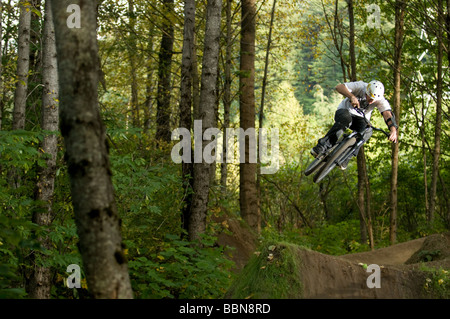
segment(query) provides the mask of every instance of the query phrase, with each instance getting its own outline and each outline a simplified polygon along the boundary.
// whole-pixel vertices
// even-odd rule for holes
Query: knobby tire
[[[319,158],[315,158],[311,164],[309,165],[305,171],[305,176],[308,176],[314,172],[319,169],[325,164],[324,159],[325,158],[321,158],[317,157]]]
[[[352,137],[352,138],[345,140],[342,144],[338,146],[325,164],[318,172],[314,177],[313,180],[316,184],[323,180],[323,178],[327,176],[336,165],[336,161],[349,147],[353,146],[356,142],[356,137]]]

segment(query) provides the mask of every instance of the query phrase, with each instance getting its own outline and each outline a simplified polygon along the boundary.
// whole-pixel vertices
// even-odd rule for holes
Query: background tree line
[[[379,1],[358,0],[268,1],[241,0],[179,1],[102,0],[89,3],[73,1],[1,1],[0,154],[0,296],[36,298],[81,298],[88,295],[97,298],[196,298],[221,296],[232,279],[232,266],[222,247],[217,247],[217,234],[227,231],[227,219],[239,219],[249,232],[262,240],[276,238],[299,243],[324,253],[337,254],[367,250],[450,228],[448,151],[448,75],[450,40],[449,0]],[[309,150],[331,124],[336,106],[342,98],[332,90],[339,82],[380,79],[400,125],[400,143],[391,147],[387,141],[375,135],[345,172],[335,172],[318,186],[302,174],[311,160]],[[280,128],[281,169],[274,175],[259,175],[259,164],[249,163],[247,142],[245,164],[173,163],[170,157],[173,130],[180,126],[192,131],[194,120],[202,120],[203,131],[209,128]],[[68,264],[83,264],[83,290],[70,290],[63,286]],[[67,28],[68,5],[81,4],[81,28]],[[380,7],[380,27],[368,25],[372,12],[366,8],[370,3]],[[383,128],[382,117],[374,114],[373,121]]]

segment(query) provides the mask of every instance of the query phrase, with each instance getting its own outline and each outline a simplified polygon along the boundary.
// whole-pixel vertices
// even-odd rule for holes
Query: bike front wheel
[[[336,165],[338,159],[351,147],[356,143],[356,137],[352,137],[350,138],[345,140],[339,145],[337,147],[332,154],[331,154],[329,159],[325,164],[318,172],[314,177],[313,180],[315,183],[319,183],[321,181],[333,170]]]

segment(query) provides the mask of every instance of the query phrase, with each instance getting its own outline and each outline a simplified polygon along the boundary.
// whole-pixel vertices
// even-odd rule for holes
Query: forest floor
[[[333,256],[324,254],[289,243],[275,243],[267,247],[258,247],[255,240],[244,234],[249,232],[243,231],[236,220],[228,223],[231,234],[220,236],[222,244],[226,244],[233,247],[233,258],[237,266],[238,278],[227,294],[226,298],[284,298],[288,299],[307,298],[339,299],[344,298],[375,299],[382,299],[437,298],[434,291],[430,291],[424,288],[432,276],[434,269],[443,269],[450,270],[450,233],[436,234],[383,248],[372,251],[339,256]],[[374,283],[373,270],[367,267],[373,264],[379,266],[379,277],[380,288],[370,288],[368,282]]]

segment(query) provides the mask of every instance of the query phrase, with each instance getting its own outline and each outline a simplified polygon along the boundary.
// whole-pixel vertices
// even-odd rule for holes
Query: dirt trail
[[[383,265],[401,265],[405,263],[413,254],[421,248],[426,238],[417,239],[383,248],[378,249],[373,251],[344,255],[340,256],[341,258],[358,263],[372,264]]]

